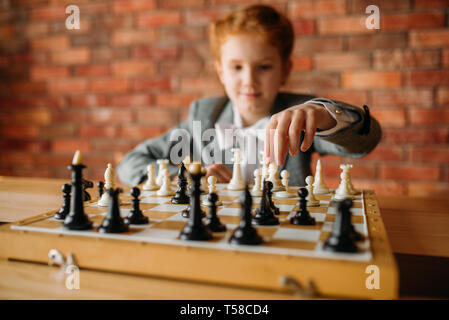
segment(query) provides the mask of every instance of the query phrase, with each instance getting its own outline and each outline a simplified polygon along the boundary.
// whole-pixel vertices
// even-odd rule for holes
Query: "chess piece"
[[[300,199],[299,202],[299,208],[295,215],[295,216],[290,219],[291,224],[298,225],[316,225],[315,218],[311,217],[311,216],[307,209],[307,202],[306,197],[308,196],[308,192],[306,188],[300,188],[298,191],[298,195]]]
[[[241,221],[239,227],[235,229],[232,235],[229,240],[230,244],[247,245],[257,245],[263,243],[262,237],[258,234],[257,229],[252,226],[252,217],[251,213],[252,209],[252,199],[249,191],[246,185],[245,189],[240,198],[241,208],[240,217],[241,215]]]
[[[189,173],[192,179],[192,188],[190,198],[190,214],[189,221],[183,229],[180,234],[180,240],[191,240],[202,241],[209,240],[213,238],[211,231],[203,224],[202,219],[202,211],[200,205],[200,184],[201,178],[205,173],[201,169],[201,164],[194,163],[189,166]]]
[[[142,187],[143,190],[148,191],[154,191],[159,189],[159,185],[155,183],[154,174],[155,168],[153,164],[149,164],[147,167],[147,180]]]
[[[104,179],[105,177],[105,187],[106,191],[115,187],[115,172],[113,168],[111,163],[108,163],[107,168],[105,172]],[[110,194],[107,192],[105,192],[100,199],[97,204],[98,206],[107,207],[108,207],[111,200]]]
[[[272,211],[275,215],[279,215],[280,213],[280,212],[279,208],[275,205],[272,198],[273,194],[272,188],[273,190],[273,183],[272,185],[271,181],[266,181],[267,189],[267,191],[266,192],[269,205]]]
[[[342,170],[340,177],[341,180],[339,185],[335,192],[334,198],[337,200],[343,200],[347,198],[352,199],[353,197],[351,193],[350,184],[350,178],[348,174],[348,166],[343,164],[339,166]]]
[[[165,169],[166,169],[169,162],[169,160],[167,159],[160,159],[156,160],[156,161],[159,166],[158,173],[158,174],[156,178],[156,183],[158,186],[162,186],[163,180],[163,173]]]
[[[222,203],[218,197],[218,193],[216,188],[217,178],[214,176],[210,176],[207,178],[208,186],[208,193],[211,194],[213,193],[217,195],[217,199],[215,205],[217,206],[221,206],[222,204]],[[205,197],[207,198],[203,201],[203,205],[208,206],[210,205],[209,198],[210,197]]]
[[[54,215],[54,218],[58,220],[64,220],[70,210],[70,199],[71,199],[70,195],[71,189],[71,183],[67,183],[62,186],[63,198],[63,204],[59,211]]]
[[[253,219],[253,223],[259,225],[279,225],[279,219],[275,216],[275,212],[272,207],[272,204],[269,197],[269,193],[272,187],[272,181],[264,181],[265,187],[263,188],[263,192],[260,205],[257,209]]]
[[[98,198],[101,198],[104,192],[104,182],[100,181],[97,183],[98,193]]]
[[[305,180],[307,186],[306,187],[308,192],[307,201],[307,206],[312,207],[320,206],[320,201],[315,198],[313,190],[313,186],[314,180],[313,176],[307,176]]]
[[[72,230],[87,230],[92,228],[92,223],[84,212],[84,206],[82,176],[82,170],[87,167],[82,164],[81,155],[78,149],[75,154],[72,164],[68,167],[72,172],[71,192],[72,194],[69,214],[65,217],[63,225],[66,228]]]
[[[111,188],[107,190],[111,198],[111,201],[108,210],[107,214],[103,221],[98,229],[98,232],[103,233],[120,233],[127,232],[129,229],[128,225],[125,223],[120,214],[118,195],[122,192],[122,188],[113,189]]]
[[[91,188],[93,188],[93,182],[83,179],[83,193],[84,201],[89,201],[91,200],[91,196],[90,195],[86,190],[86,189]]]
[[[261,169],[255,169],[254,172],[254,178],[255,180],[254,185],[251,191],[251,195],[254,197],[259,197],[262,195],[261,186],[262,177],[262,173]]]
[[[209,214],[205,222],[207,227],[213,232],[224,232],[227,230],[226,226],[221,223],[218,217],[216,212],[217,208],[216,201],[217,203],[218,198],[217,194],[212,192],[213,193],[209,193],[208,197],[209,209]]]
[[[245,187],[245,183],[242,178],[241,169],[241,150],[238,148],[234,148],[230,150],[234,153],[233,162],[234,162],[233,169],[233,174],[231,180],[228,185],[226,189],[233,190],[243,190]]]
[[[156,194],[159,196],[173,196],[175,193],[172,188],[171,186],[171,182],[168,169],[164,169],[162,173],[161,186],[159,190],[158,190]]]
[[[128,216],[125,219],[125,223],[128,224],[134,224],[138,225],[142,224],[146,224],[150,223],[148,217],[144,216],[140,208],[140,199],[139,201],[140,189],[137,187],[133,187],[131,191],[131,196],[133,197],[132,202],[133,207],[130,212]]]
[[[268,162],[264,160],[263,163],[261,174],[262,174],[261,179],[261,184],[260,189],[262,192],[263,186],[263,181],[268,179],[269,177],[269,175]]]
[[[191,201],[187,193],[187,183],[186,172],[186,168],[183,162],[181,162],[178,172],[178,188],[176,192],[174,197],[172,198],[171,202],[175,204],[187,204]]]
[[[284,188],[278,176],[278,166],[274,163],[270,163],[269,167],[269,176],[268,180],[272,182],[273,184],[273,190],[271,191],[275,192],[284,190]]]
[[[324,183],[322,173],[322,171],[321,162],[319,158],[317,161],[313,187],[314,187],[313,192],[315,194],[326,194],[330,193],[328,188]]]
[[[354,237],[353,230],[351,223],[351,214],[350,209],[352,206],[352,199],[346,199],[337,203],[338,209],[332,229],[332,231],[329,237],[324,244],[323,247],[324,250],[336,252],[345,252],[350,253],[357,252],[357,248]]]
[[[346,171],[347,169],[346,177],[347,175],[348,185],[349,191],[351,195],[355,195],[360,192],[358,191],[357,191],[354,187],[352,183],[351,175],[350,173],[353,167],[353,165],[348,163]]]
[[[281,173],[282,180],[281,180],[283,185],[285,189],[285,191],[282,191],[276,192],[274,196],[277,198],[292,198],[296,196],[296,195],[289,186],[289,172],[286,170],[282,170]]]

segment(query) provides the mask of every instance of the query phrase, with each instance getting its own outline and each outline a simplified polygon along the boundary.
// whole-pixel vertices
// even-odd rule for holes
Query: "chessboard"
[[[240,222],[240,198],[242,191],[228,190],[225,184],[217,184],[218,195],[223,204],[217,207],[217,214],[221,222],[227,226],[227,232],[213,233],[213,239],[208,241],[194,241],[180,240],[180,233],[188,220],[180,213],[188,206],[171,203],[171,197],[156,196],[156,191],[142,191],[140,195],[140,208],[149,221],[147,225],[130,225],[128,232],[113,234],[99,233],[98,229],[109,208],[98,206],[98,199],[87,201],[84,206],[85,212],[93,223],[93,229],[85,231],[68,230],[62,226],[63,221],[53,218],[59,209],[11,224],[0,226],[0,242],[9,244],[0,248],[0,256],[5,258],[47,263],[49,251],[55,249],[67,255],[72,254],[80,268],[110,271],[220,284],[290,292],[297,290],[313,291],[316,296],[331,297],[387,299],[396,298],[398,293],[398,272],[384,226],[374,191],[366,190],[356,194],[353,201],[351,221],[356,231],[364,237],[357,244],[357,252],[350,253],[323,251],[323,244],[330,235],[337,211],[333,192],[315,196],[320,202],[319,206],[307,208],[317,224],[309,226],[293,225],[288,221],[298,209],[298,198],[277,198],[273,195],[273,201],[280,211],[279,220],[281,224],[274,226],[254,226],[265,241],[260,245],[234,245],[227,241]],[[130,189],[120,195],[120,215],[126,218],[132,207]],[[379,269],[378,287],[374,288],[368,285],[372,265]],[[261,197],[253,197],[253,210],[259,205]],[[208,206],[201,207],[208,214]]]

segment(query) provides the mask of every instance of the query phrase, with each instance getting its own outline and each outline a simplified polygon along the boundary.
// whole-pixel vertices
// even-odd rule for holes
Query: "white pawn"
[[[296,194],[292,192],[292,188],[289,187],[289,172],[286,170],[282,170],[281,173],[282,183],[285,188],[285,191],[276,192],[274,196],[278,198],[291,198],[296,197]]]
[[[354,195],[358,193],[357,189],[356,191],[352,183],[351,175],[350,174],[353,167],[352,163],[347,165],[346,174],[348,181],[348,187],[351,195]]]
[[[260,188],[261,192],[263,188],[263,181],[269,178],[269,173],[268,164],[265,160],[263,163],[261,174],[261,184]]]
[[[162,183],[161,188],[157,191],[157,195],[160,196],[171,196],[175,194],[175,192],[172,188],[171,185],[171,181],[169,175],[169,171],[168,169],[164,169],[162,172]]]
[[[166,159],[159,159],[156,161],[159,166],[158,173],[158,174],[156,178],[156,184],[159,186],[161,186],[163,182],[162,180],[163,174],[163,172],[167,167],[169,161]]]
[[[262,173],[261,169],[255,169],[254,172],[254,185],[251,191],[251,195],[255,197],[260,197],[262,194],[261,188],[262,182],[261,184],[262,177]]]
[[[104,175],[105,181],[105,191],[100,199],[97,204],[98,206],[107,207],[108,207],[112,199],[107,191],[108,190],[115,187],[115,182],[114,184],[115,178],[115,172],[113,168],[112,167],[111,163],[107,163],[107,168]]]
[[[232,190],[244,190],[245,188],[245,183],[242,178],[241,171],[241,167],[240,165],[242,160],[241,158],[240,149],[238,148],[234,148],[230,150],[234,153],[233,162],[234,162],[233,169],[233,173],[232,178],[228,185],[227,184],[227,189]]]
[[[284,188],[281,181],[278,176],[278,168],[276,164],[272,163],[270,163],[269,168],[269,176],[268,180],[272,182],[273,183],[273,187],[272,191],[275,192],[284,190]]]
[[[341,165],[340,168],[344,170],[342,172],[340,175],[341,181],[337,189],[336,189],[334,198],[337,200],[343,200],[347,198],[353,198],[349,185],[349,177],[347,173],[347,170],[345,165]]]
[[[322,175],[322,173],[321,162],[319,158],[316,165],[316,170],[314,180],[315,181],[313,185],[314,187],[314,194],[325,194],[329,193],[329,189],[328,188],[324,183]]]
[[[208,194],[214,193],[218,195],[217,189],[216,188],[217,178],[214,176],[210,176],[207,178],[208,188]],[[208,196],[204,196],[203,205],[207,206],[211,205],[210,204],[207,198],[208,198]],[[222,204],[221,200],[219,198],[216,202],[216,206],[221,206]]]
[[[154,174],[155,168],[153,164],[149,164],[147,167],[147,180],[143,186],[142,187],[143,190],[150,191],[158,190],[159,188],[159,186],[155,183]]]
[[[308,192],[308,195],[306,199],[307,201],[307,206],[312,207],[320,206],[320,201],[315,198],[313,190],[313,186],[314,180],[313,176],[310,176],[306,177],[305,181],[307,185],[306,187]]]

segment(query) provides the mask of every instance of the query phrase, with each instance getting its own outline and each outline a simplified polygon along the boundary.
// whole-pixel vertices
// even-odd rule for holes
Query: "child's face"
[[[287,78],[292,64],[283,65],[281,59],[278,49],[266,43],[258,36],[248,34],[230,35],[221,46],[221,61],[216,62],[216,66],[218,74],[227,94],[244,119],[249,119],[256,120],[268,115],[271,109],[275,98],[281,86]]]

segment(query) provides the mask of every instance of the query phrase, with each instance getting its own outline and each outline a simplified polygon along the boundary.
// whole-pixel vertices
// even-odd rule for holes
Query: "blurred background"
[[[208,45],[207,30],[209,22],[242,5],[260,3],[272,5],[287,15],[294,24],[296,39],[293,56],[294,70],[285,90],[313,94],[340,100],[360,106],[366,103],[383,127],[383,137],[379,146],[369,155],[359,160],[326,155],[322,160],[325,182],[335,188],[339,183],[340,163],[354,163],[353,178],[356,187],[375,189],[378,194],[390,194],[438,197],[447,196],[449,189],[449,58],[448,0],[398,0],[394,1],[332,0],[302,1],[184,0],[0,0],[0,175],[15,176],[71,178],[68,168],[76,149],[80,149],[87,167],[86,178],[93,180],[102,179],[108,162],[115,166],[124,155],[144,139],[157,136],[186,118],[189,105],[193,99],[224,93],[214,72]],[[366,7],[373,4],[380,8],[380,30],[370,30],[365,27]],[[80,10],[80,30],[67,30],[65,25],[67,5],[77,5]]]

